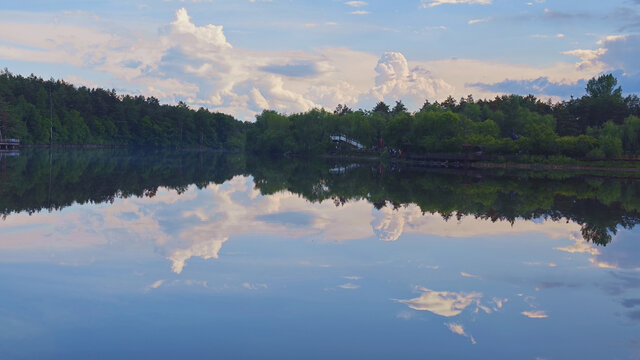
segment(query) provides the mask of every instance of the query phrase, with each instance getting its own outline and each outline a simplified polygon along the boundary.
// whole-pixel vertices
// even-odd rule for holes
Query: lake
[[[462,169],[434,169],[343,159],[299,159],[258,157],[209,151],[67,150],[26,149],[17,156],[0,155],[0,336],[1,359],[174,359],[178,358],[263,359],[636,359],[640,357],[640,225],[640,180],[597,173],[535,172]]]

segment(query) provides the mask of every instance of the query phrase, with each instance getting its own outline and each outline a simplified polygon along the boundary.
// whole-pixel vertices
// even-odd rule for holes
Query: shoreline
[[[567,164],[519,163],[510,161],[500,162],[483,161],[481,160],[467,164],[467,166],[435,166],[427,164],[424,160],[417,160],[398,158],[386,158],[382,156],[374,154],[333,154],[328,153],[319,155],[309,155],[287,154],[283,156],[288,157],[296,157],[300,158],[311,157],[315,157],[325,159],[335,159],[365,161],[372,161],[387,162],[397,164],[404,164],[428,168],[485,169],[503,169],[526,170],[557,171],[581,171],[614,172],[632,174],[640,174],[640,160],[637,161],[639,165],[627,167],[619,166],[615,166],[616,162],[624,161],[629,162],[629,160],[613,160],[611,166],[603,166],[602,163],[606,163],[608,160],[596,160],[601,163],[597,165],[577,164]],[[148,149],[161,150],[192,151],[196,150],[201,151],[232,152],[234,153],[243,151],[202,147],[155,147],[124,145],[72,145],[54,144],[52,149],[71,149],[88,150],[111,149]],[[22,145],[21,149],[45,149],[51,147],[48,145]],[[14,152],[20,152],[20,149]]]
[[[559,171],[571,171],[614,172],[632,174],[640,174],[640,160],[638,167],[607,166],[578,164],[574,165],[570,164],[551,164],[529,163],[516,163],[508,161],[502,162],[479,161],[470,163],[466,166],[430,166],[422,160],[416,160],[392,158],[387,159],[377,156],[339,155],[324,154],[320,157],[328,159],[346,159],[366,161],[384,161],[396,164],[404,164],[429,168],[471,169],[497,169]],[[606,162],[606,160],[598,160],[601,162]]]
[[[513,169],[536,170],[546,170],[544,171],[553,170],[576,171],[612,171],[617,172],[640,173],[640,167],[622,167],[600,166],[574,165],[563,165],[543,164],[521,163],[511,163],[509,162],[501,163],[479,162],[474,164],[470,167],[476,168],[489,169]]]

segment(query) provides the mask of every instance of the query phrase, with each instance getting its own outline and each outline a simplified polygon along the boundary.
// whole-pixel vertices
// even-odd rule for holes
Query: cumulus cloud
[[[376,213],[376,218],[372,223],[372,227],[379,240],[384,241],[397,241],[403,233],[406,222],[410,220],[412,213],[404,214],[406,209],[401,209],[395,210],[402,213],[402,214],[397,213],[393,210],[385,206]]]
[[[228,238],[224,238],[220,239],[213,239],[206,241],[196,241],[188,248],[175,250],[169,257],[169,259],[172,263],[171,267],[173,272],[180,274],[183,270],[187,260],[193,257],[199,257],[203,259],[217,259],[221,248],[224,242],[228,241]],[[196,240],[199,238],[194,238],[192,239]]]
[[[582,70],[592,68],[603,68],[604,64],[600,59],[601,56],[605,54],[607,50],[601,48],[599,49],[579,49],[571,50],[563,52],[563,54],[570,55],[574,56],[580,59],[580,62],[576,65],[578,69]]]
[[[379,60],[375,69],[377,73],[376,80],[376,85],[371,94],[378,100],[384,100],[385,98],[398,99],[409,99],[419,103],[426,98],[433,98],[438,96],[438,94],[448,94],[453,92],[453,87],[441,79],[436,78],[425,68],[420,66],[410,67],[408,62],[402,53],[395,52],[386,52]]]
[[[184,47],[197,46],[206,51],[213,51],[231,48],[231,44],[228,43],[224,34],[222,26],[216,26],[211,24],[199,27],[193,24],[185,8],[182,8],[177,11],[175,20],[171,23],[172,27],[172,31],[174,35],[180,36],[181,44]]]
[[[256,114],[266,108],[289,113],[304,111],[314,107],[334,108],[338,103],[370,109],[379,100],[391,101],[401,99],[411,108],[418,108],[426,100],[442,100],[449,95],[460,97],[479,89],[474,95],[490,97],[499,92],[489,87],[468,87],[468,83],[496,84],[507,78],[514,81],[535,79],[545,76],[550,82],[575,83],[600,72],[605,61],[602,50],[579,49],[566,53],[581,57],[580,64],[558,63],[545,68],[482,61],[449,59],[426,62],[409,62],[400,52],[389,52],[381,56],[345,48],[322,48],[311,51],[267,51],[236,48],[228,41],[223,26],[211,24],[195,24],[186,9],[178,9],[172,21],[155,33],[141,34],[132,30],[122,29],[117,34],[84,25],[73,25],[78,19],[68,19],[65,24],[41,25],[3,22],[0,26],[0,58],[12,60],[59,63],[107,74],[111,77],[106,84],[93,80],[92,86],[114,87],[135,94],[154,96],[163,102],[174,103],[181,100],[194,107],[203,106],[216,111],[225,112],[244,120],[252,120]],[[633,43],[633,37],[603,39],[603,48],[610,47],[609,53],[614,54],[625,49],[613,50],[615,42],[627,46]],[[464,3],[489,3],[489,1],[438,0],[422,2],[426,7]],[[364,2],[349,2],[348,7],[362,8]],[[629,60],[626,69],[633,65]]]

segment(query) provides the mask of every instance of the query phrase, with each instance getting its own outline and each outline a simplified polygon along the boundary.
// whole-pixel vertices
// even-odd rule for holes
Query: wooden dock
[[[20,141],[17,139],[0,139],[0,150],[17,150],[20,146]]]
[[[473,153],[462,154],[458,155],[442,154],[417,154],[403,153],[399,156],[390,158],[392,161],[403,160],[420,166],[435,167],[470,168],[474,162],[482,161],[482,155]]]

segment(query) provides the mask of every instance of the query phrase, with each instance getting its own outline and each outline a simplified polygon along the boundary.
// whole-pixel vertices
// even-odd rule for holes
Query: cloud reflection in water
[[[553,239],[573,239],[577,244],[556,249],[573,253],[599,254],[597,249],[582,240],[577,223],[547,220],[535,222],[517,219],[513,224],[505,221],[491,222],[469,216],[456,221],[444,221],[439,214],[425,214],[414,204],[394,210],[389,206],[378,210],[365,200],[351,201],[337,208],[330,199],[319,203],[310,203],[300,196],[286,191],[264,196],[255,188],[251,177],[237,176],[221,185],[212,184],[200,191],[192,187],[182,194],[162,188],[153,198],[116,199],[110,206],[74,206],[59,213],[15,214],[2,223],[3,232],[7,234],[0,243],[2,248],[20,248],[26,246],[94,246],[128,240],[150,241],[166,251],[173,272],[181,274],[190,258],[218,259],[224,243],[234,236],[256,234],[296,237],[311,236],[328,241],[343,241],[369,238],[375,236],[382,241],[396,241],[405,234],[417,234],[456,238],[498,236],[532,233],[539,233]]]
[[[425,288],[421,288],[422,294],[417,298],[406,300],[397,300],[397,302],[405,304],[412,309],[422,311],[428,311],[437,315],[448,317],[453,317],[458,315],[469,306],[474,303],[477,304],[482,297],[482,294],[474,292],[468,294],[444,291],[436,291]]]

